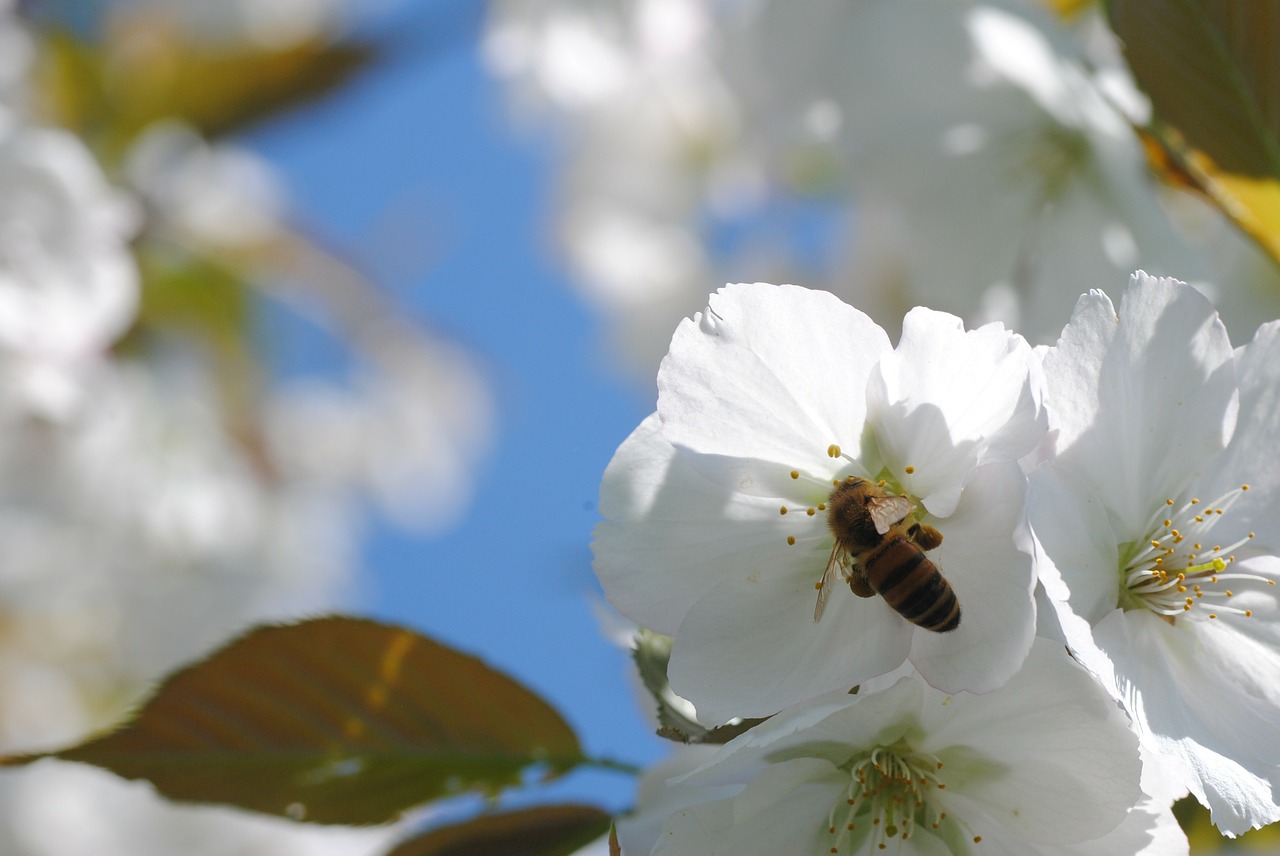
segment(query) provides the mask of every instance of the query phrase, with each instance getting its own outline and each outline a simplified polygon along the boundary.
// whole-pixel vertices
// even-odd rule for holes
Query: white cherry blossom
[[[665,765],[644,783],[637,814],[617,824],[625,856],[808,855],[961,853],[1017,856],[1088,853],[1177,853],[1179,836],[1169,813],[1145,805],[1130,811],[1140,797],[1138,744],[1123,715],[1079,666],[1051,641],[1037,639],[1022,670],[1003,687],[988,694],[945,695],[911,675],[875,692],[829,694],[784,711],[710,754],[701,746]]]
[[[709,308],[680,324],[658,378],[658,409],[623,443],[606,472],[600,496],[604,521],[595,532],[595,567],[611,604],[634,622],[675,638],[669,673],[674,691],[694,703],[705,723],[770,714],[801,699],[884,675],[910,660],[931,684],[948,691],[995,689],[1018,669],[1031,641],[1034,623],[1032,560],[1018,545],[1025,481],[1016,460],[1039,442],[1043,430],[1028,379],[1032,349],[997,324],[966,332],[958,318],[918,308],[907,315],[899,347],[865,315],[824,292],[759,283],[728,286],[712,296]],[[937,528],[945,539],[930,555],[962,605],[960,626],[945,634],[908,624],[882,598],[858,599],[838,585],[820,622],[814,620],[816,591],[834,547],[825,506],[834,486],[850,475],[883,481],[886,492],[911,497],[915,518]]]
[[[0,107],[0,254],[0,386],[22,400],[22,406],[60,416],[80,395],[81,373],[99,359],[103,350],[133,321],[139,294],[138,276],[128,244],[134,225],[135,211],[130,200],[109,186],[93,156],[76,137],[61,131],[28,126]]]
[[[1082,297],[1060,340],[1043,360],[1051,428],[1057,435],[1056,458],[1032,474],[1028,514],[1043,552],[1041,575],[1072,649],[1132,715],[1146,751],[1210,809],[1215,825],[1232,836],[1280,818],[1280,620],[1275,583],[1280,574],[1280,369],[1280,323],[1265,324],[1251,344],[1234,351],[1211,303],[1186,284],[1136,273],[1117,308],[1098,290]]]

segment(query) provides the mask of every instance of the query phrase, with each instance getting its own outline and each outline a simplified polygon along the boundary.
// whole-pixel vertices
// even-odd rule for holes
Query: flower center
[[[1233,586],[1256,583],[1275,585],[1275,580],[1259,574],[1235,572],[1231,567],[1236,561],[1235,551],[1255,536],[1252,531],[1229,545],[1213,544],[1210,534],[1232,505],[1250,486],[1244,485],[1207,504],[1193,497],[1175,511],[1176,502],[1170,499],[1152,516],[1146,537],[1122,552],[1120,607],[1126,610],[1145,608],[1159,615],[1172,625],[1177,618],[1214,619],[1227,615],[1251,617],[1252,611],[1228,603],[1235,593]]]
[[[915,752],[901,740],[890,747],[877,747],[865,755],[857,756],[849,762],[850,784],[842,796],[833,806],[828,818],[829,853],[836,854],[888,849],[890,842],[908,841],[921,825],[937,831],[945,822],[958,823],[936,805],[936,793],[947,786],[941,779],[943,764],[933,755]],[[972,836],[975,843],[981,842],[981,836]]]

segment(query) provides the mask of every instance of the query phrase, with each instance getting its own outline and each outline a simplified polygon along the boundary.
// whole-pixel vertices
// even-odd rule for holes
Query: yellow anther
[[[1217,615],[1213,613],[1209,613],[1208,618],[1212,619],[1216,619]]]
[[[816,512],[816,508],[810,507],[806,509],[806,514],[809,516],[814,516]]]
[[[914,466],[909,465],[904,468],[904,472],[908,475],[914,474],[915,470]]]
[[[797,542],[795,536],[787,536],[787,545],[793,545]],[[820,582],[819,585],[820,588]]]
[[[823,511],[821,510],[826,510],[826,506],[825,503],[820,503],[817,507],[818,510]]]
[[[1245,614],[1245,617],[1250,617],[1253,615],[1252,614],[1251,610],[1246,610],[1244,614]]]
[[[781,506],[780,509],[779,514],[784,515],[788,513],[788,510],[786,506]]]
[[[790,476],[793,480],[799,478],[799,471],[795,470],[790,471]]]
[[[828,445],[827,453],[829,457],[836,458],[841,456],[841,449],[839,445],[835,444]]]
[[[1171,499],[1166,499],[1166,505],[1170,506],[1174,506],[1174,501]]]
[[[1250,489],[1250,486],[1247,484],[1243,484],[1242,483],[1241,488],[1242,491],[1246,491]]]

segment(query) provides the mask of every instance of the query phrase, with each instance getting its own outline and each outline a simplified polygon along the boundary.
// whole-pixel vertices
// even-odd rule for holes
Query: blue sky
[[[366,75],[336,97],[252,135],[247,142],[279,166],[307,228],[376,273],[418,319],[472,350],[487,370],[498,413],[496,450],[474,473],[478,498],[459,527],[432,539],[415,538],[375,523],[363,559],[367,572],[358,612],[407,625],[481,657],[540,692],[570,719],[590,753],[643,764],[662,754],[630,683],[628,657],[603,640],[590,605],[600,592],[590,568],[590,540],[601,473],[618,444],[653,406],[653,389],[638,389],[610,370],[604,342],[591,312],[574,295],[552,247],[556,154],[549,142],[514,127],[500,86],[487,76],[478,55],[481,4],[447,2],[401,19],[415,24],[394,60]],[[631,802],[632,782],[616,773],[582,772],[553,788],[556,796],[623,808]],[[302,332],[286,330],[278,337],[286,370],[324,359],[320,347]],[[404,274],[404,257],[416,258],[418,273]]]

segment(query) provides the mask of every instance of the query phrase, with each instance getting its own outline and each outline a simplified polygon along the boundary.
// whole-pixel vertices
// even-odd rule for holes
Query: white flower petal
[[[994,323],[966,333],[959,317],[918,307],[904,317],[902,337],[896,350],[880,359],[868,388],[868,406],[880,450],[892,474],[935,515],[949,516],[969,470],[982,463],[1016,460],[1033,449],[1045,433],[1027,376],[1034,356],[1023,338]],[[905,474],[905,466],[912,466],[914,473]]]
[[[874,599],[860,599],[841,589],[833,592],[823,619],[814,623],[815,584],[821,573],[820,563],[809,576],[775,577],[722,582],[693,604],[675,638],[668,672],[673,689],[696,706],[701,722],[718,725],[734,717],[768,716],[800,699],[811,698],[832,690],[845,689],[889,671],[904,662],[911,643],[912,627]]]
[[[1151,613],[1138,610],[1113,614],[1093,628],[1099,645],[1113,661],[1119,693],[1127,708],[1132,711],[1144,744],[1166,761],[1181,765],[1182,776],[1198,799],[1210,808],[1212,820],[1223,832],[1234,835],[1280,819],[1280,808],[1274,803],[1273,782],[1280,774],[1274,760],[1280,757],[1280,711],[1275,704],[1275,687],[1280,686],[1280,657],[1275,650],[1252,643],[1225,621],[1182,622],[1173,627]],[[1269,699],[1260,693],[1267,686]]]
[[[920,725],[928,736],[921,745],[944,761],[949,789],[981,804],[988,815],[1025,840],[1046,843],[1071,843],[1097,838],[1115,828],[1141,795],[1138,784],[1141,768],[1135,740],[1124,717],[1090,677],[1050,640],[1036,640],[1022,670],[1000,689],[986,696],[964,694],[943,698],[926,697]],[[977,764],[970,767],[966,756],[955,757],[950,747],[958,745],[1006,765],[999,776]]]
[[[821,574],[821,559],[807,559],[801,548],[789,549],[785,539],[792,529],[779,513],[779,499],[764,499],[728,490],[707,480],[688,464],[689,453],[679,451],[663,439],[657,414],[649,416],[619,448],[604,475],[599,506],[606,520],[597,526],[592,547],[595,554],[594,566],[610,602],[624,615],[643,626],[673,636],[691,605],[725,576],[745,577],[758,574],[764,555],[771,571],[816,577]]]
[[[693,802],[705,802],[733,796],[742,789],[740,785],[693,788],[670,783],[670,779],[682,775],[706,762],[720,748],[708,745],[693,745],[678,748],[672,756],[645,770],[639,784],[635,811],[616,819],[618,840],[625,854],[650,854],[661,835],[662,829],[669,815]]]
[[[1047,566],[1052,565],[1069,593],[1071,610],[1086,621],[1095,622],[1116,608],[1119,594],[1119,564],[1117,546],[1120,540],[1112,528],[1102,496],[1086,488],[1077,487],[1057,468],[1043,467],[1031,473],[1027,502],[1029,522],[1046,555],[1040,558],[1039,569],[1042,579],[1046,576]],[[1052,591],[1051,596],[1065,601],[1066,592]]]
[[[1069,856],[1095,856],[1100,853],[1134,854],[1134,856],[1187,856],[1190,843],[1172,811],[1170,802],[1145,796],[1115,829],[1101,838],[1059,848],[1044,848],[1044,852]]]
[[[1208,470],[1202,487],[1196,486],[1207,500],[1247,483],[1251,489],[1239,497],[1219,526],[1224,542],[1253,530],[1259,533],[1259,540],[1252,547],[1280,555],[1280,447],[1280,349],[1280,321],[1261,325],[1252,341],[1236,351],[1236,366],[1240,397],[1237,427],[1227,447]]]
[[[1117,529],[1129,538],[1139,536],[1153,510],[1151,499],[1177,496],[1196,472],[1196,462],[1206,462],[1224,447],[1234,425],[1236,390],[1230,342],[1211,304],[1195,290],[1174,280],[1151,278],[1140,272],[1131,279],[1117,317],[1107,296],[1097,291],[1082,296],[1057,346],[1045,356],[1044,367],[1052,426],[1059,431],[1060,466],[1076,472],[1084,489],[1106,496],[1109,510],[1118,518]]]
[[[985,465],[973,471],[954,514],[946,520],[943,544],[929,554],[950,584],[961,606],[961,626],[944,634],[913,627],[910,660],[931,685],[945,692],[987,692],[1004,684],[1022,665],[1034,637],[1036,616],[1034,597],[1035,575],[1030,554],[1017,548],[1014,537],[1021,523],[1025,479],[1017,462]]]
[[[830,465],[825,452],[830,443],[857,449],[864,423],[866,380],[876,360],[890,348],[887,335],[865,315],[825,292],[759,283],[727,286],[712,296],[708,310],[680,324],[658,376],[659,408],[667,441],[699,452],[768,461],[819,473]]]
[[[699,805],[673,813],[665,826],[653,856],[772,856],[776,854],[817,852],[827,813],[847,781],[847,776],[825,761],[809,758],[798,758],[769,766],[760,772],[737,797]]]
[[[745,780],[758,769],[760,758],[792,757],[802,748],[806,755],[837,765],[845,763],[858,747],[892,744],[916,725],[926,687],[912,676],[907,676],[886,687],[871,693],[854,695],[841,691],[814,698],[758,725],[724,745],[716,756],[676,781],[707,786],[717,786]]]

